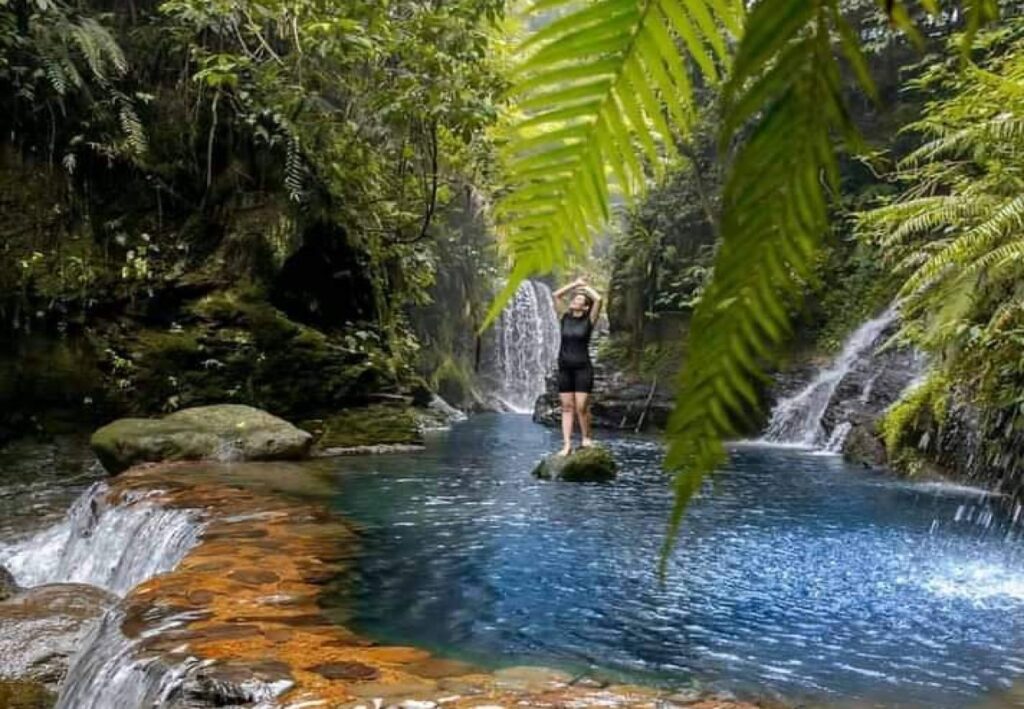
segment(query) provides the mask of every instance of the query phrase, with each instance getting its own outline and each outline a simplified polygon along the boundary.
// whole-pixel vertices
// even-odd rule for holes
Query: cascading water
[[[142,582],[175,568],[199,539],[203,525],[192,510],[166,508],[140,495],[113,505],[109,500],[109,486],[98,482],[77,499],[61,522],[23,541],[0,547],[0,564],[8,568],[21,586],[32,586],[51,583],[86,583],[123,595]],[[124,610],[115,606],[94,629],[73,660],[59,697],[58,706],[67,709],[160,706],[169,691],[180,686],[180,677],[188,666],[170,667],[137,651],[136,643],[121,633]],[[183,623],[186,618],[171,617],[165,623]]]
[[[870,356],[883,333],[899,317],[895,307],[891,307],[883,313],[860,326],[846,341],[840,354],[830,365],[820,371],[810,383],[795,395],[780,401],[774,409],[765,437],[768,441],[826,448],[833,451],[839,451],[851,426],[839,424],[829,436],[822,425],[822,420],[840,384],[855,365],[866,356]],[[870,396],[869,387],[875,384],[870,380],[859,396],[864,397]]]
[[[522,283],[501,316],[496,328],[495,355],[497,398],[508,408],[517,412],[531,412],[536,400],[544,391],[545,379],[555,365],[559,344],[559,328],[551,292],[543,283],[527,280]]]
[[[122,595],[143,581],[173,568],[197,542],[201,528],[193,513],[185,510],[167,509],[140,498],[121,505],[112,505],[107,501],[108,486],[97,482],[77,500],[61,522],[20,543],[0,548],[0,565],[7,567],[21,586],[33,586],[48,583],[87,583]]]

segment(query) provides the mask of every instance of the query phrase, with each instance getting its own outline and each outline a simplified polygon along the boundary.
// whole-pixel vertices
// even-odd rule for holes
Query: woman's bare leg
[[[568,455],[571,451],[572,439],[574,424],[574,419],[576,411],[573,393],[560,393],[562,420],[563,446],[560,452],[561,455]]]
[[[576,392],[573,396],[578,419],[579,419],[582,439],[581,444],[584,448],[592,445],[591,432],[591,422],[589,404],[590,394],[586,392]]]

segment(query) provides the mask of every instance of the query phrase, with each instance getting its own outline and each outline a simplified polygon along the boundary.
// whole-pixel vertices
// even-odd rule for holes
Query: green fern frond
[[[724,93],[723,148],[749,123],[754,126],[734,158],[724,191],[721,239],[711,282],[693,317],[688,343],[688,359],[679,381],[676,407],[669,424],[667,466],[676,471],[676,499],[662,561],[664,566],[688,501],[726,457],[722,443],[755,418],[759,400],[751,382],[764,377],[764,369],[790,327],[789,308],[799,296],[801,283],[810,275],[816,250],[828,229],[828,192],[838,190],[838,161],[832,138],[837,134],[853,145],[859,143],[841,98],[839,66],[832,49],[833,32],[844,32],[837,8],[832,3],[801,0],[762,0],[752,11]],[[846,51],[860,53],[855,42],[849,42]]]
[[[590,246],[592,232],[609,218],[614,195],[632,199],[646,188],[649,168],[657,176],[664,174],[668,160],[676,158],[676,141],[689,133],[695,117],[693,75],[698,72],[713,83],[728,59],[728,31],[738,32],[742,6],[733,0],[538,0],[527,11],[534,16],[557,9],[562,14],[522,41],[512,90],[519,113],[511,122],[504,152],[512,188],[496,208],[504,245],[515,265],[505,291],[493,302],[487,322],[492,321],[523,278],[558,267]]]
[[[950,156],[972,151],[980,147],[984,149],[1017,145],[1024,141],[1024,119],[1017,116],[1003,114],[992,119],[978,122],[962,129],[950,132],[942,131],[940,136],[916,149],[900,162],[900,167],[904,169],[916,167],[924,163],[930,162],[942,156]]]
[[[978,226],[963,233],[937,254],[930,259],[908,279],[901,290],[903,296],[909,295],[919,290],[946,269],[953,266],[969,267],[975,270],[982,269],[989,263],[988,257],[1000,250],[990,251],[1007,233],[1015,232],[1019,234],[1024,226],[1024,195],[1007,201],[988,218]],[[985,258],[980,257],[988,252]]]

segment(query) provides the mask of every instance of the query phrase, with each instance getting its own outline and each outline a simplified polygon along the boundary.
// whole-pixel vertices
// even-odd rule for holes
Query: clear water
[[[105,475],[89,448],[87,438],[67,436],[44,442],[22,439],[0,448],[0,542],[23,538],[60,520],[77,497]]]
[[[840,459],[788,449],[737,446],[714,489],[691,508],[664,587],[657,582],[656,562],[671,499],[659,466],[661,446],[644,438],[608,440],[624,470],[615,484],[578,485],[535,481],[528,473],[541,454],[557,447],[556,434],[515,415],[477,416],[431,442],[424,454],[338,460],[336,507],[365,527],[365,548],[355,584],[339,592],[356,626],[382,639],[421,645],[490,665],[538,663],[672,685],[700,684],[749,696],[776,696],[819,704],[866,707],[965,707],[1017,683],[1024,671],[1024,548],[1018,529],[994,512],[989,500],[972,488],[914,484],[845,464]]]

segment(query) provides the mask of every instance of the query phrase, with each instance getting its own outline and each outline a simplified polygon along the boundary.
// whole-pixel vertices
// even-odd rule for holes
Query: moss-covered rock
[[[45,685],[40,683],[17,680],[0,679],[0,707],[7,709],[49,709],[56,704],[56,695],[48,690]]]
[[[300,426],[315,436],[318,447],[322,449],[343,448],[359,448],[369,446],[394,445],[418,445],[423,443],[423,439],[420,413],[416,408],[400,404],[377,404],[369,406],[353,408],[326,418],[301,422]]]
[[[233,460],[292,460],[307,457],[312,441],[310,434],[271,414],[248,406],[225,404],[181,410],[162,419],[120,419],[96,431],[91,438],[91,446],[105,468],[113,474],[139,463],[172,460],[228,459]]]
[[[612,455],[606,448],[597,445],[575,450],[568,456],[553,454],[546,457],[537,465],[533,472],[534,476],[543,479],[561,480],[574,482],[605,481],[615,479],[617,472],[617,465]]]

